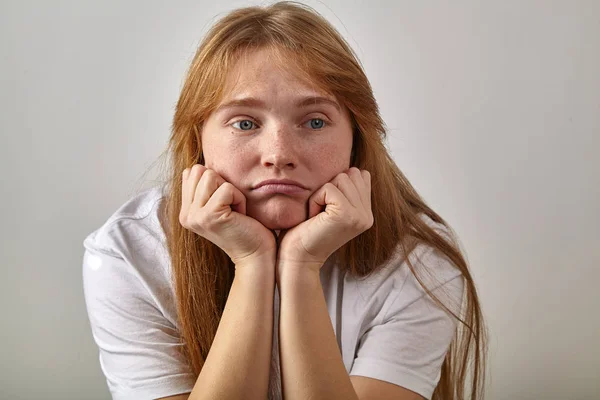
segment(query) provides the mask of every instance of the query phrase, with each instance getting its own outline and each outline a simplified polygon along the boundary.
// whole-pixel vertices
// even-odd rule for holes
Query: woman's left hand
[[[372,227],[374,221],[371,206],[371,177],[368,171],[353,167],[336,176],[316,191],[308,200],[309,208],[309,216],[307,220],[290,229],[281,231],[278,240],[278,252],[277,257],[278,269],[290,264],[304,268],[312,268],[318,272],[329,256],[347,242]]]

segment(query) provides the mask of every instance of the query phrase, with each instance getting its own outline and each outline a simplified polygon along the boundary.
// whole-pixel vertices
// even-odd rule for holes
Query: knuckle
[[[179,216],[179,221],[182,226],[187,227],[187,214],[186,214],[182,212]]]
[[[220,185],[224,188],[222,190],[229,192],[234,190],[234,185],[229,182],[224,182]]]
[[[200,176],[201,177],[208,171],[207,168],[199,164],[195,164],[192,168],[190,174],[190,175],[193,173]]]
[[[208,169],[207,169],[203,171],[202,175],[202,179],[209,180],[214,176],[214,172],[212,170]]]
[[[204,175],[206,175],[206,179],[211,183],[217,183],[218,186],[221,180],[219,176],[214,170],[208,169],[204,172],[203,176]]]

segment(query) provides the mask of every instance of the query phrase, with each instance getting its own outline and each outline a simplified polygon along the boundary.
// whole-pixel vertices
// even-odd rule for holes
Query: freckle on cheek
[[[320,163],[325,163],[331,166],[336,166],[341,165],[345,163],[345,158],[342,152],[335,148],[331,147],[325,147],[315,151],[312,156],[314,160]]]

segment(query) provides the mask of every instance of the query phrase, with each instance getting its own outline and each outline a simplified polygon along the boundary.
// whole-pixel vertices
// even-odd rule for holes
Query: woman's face
[[[333,97],[302,81],[291,72],[282,70],[270,56],[270,51],[265,49],[253,52],[241,60],[232,72],[239,74],[239,79],[228,79],[223,100],[205,122],[202,128],[202,145],[206,167],[212,169],[235,186],[246,196],[246,214],[256,219],[268,228],[277,230],[291,228],[306,220],[308,216],[308,199],[316,190],[342,172],[349,168],[352,145],[352,129],[348,111]],[[263,181],[269,179],[289,179],[299,182],[305,189],[292,193],[270,192],[256,187]]]

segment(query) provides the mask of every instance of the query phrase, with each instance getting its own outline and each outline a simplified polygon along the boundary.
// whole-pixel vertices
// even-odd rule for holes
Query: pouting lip
[[[293,180],[287,179],[269,179],[261,182],[254,187],[254,189],[256,189],[262,186],[269,184],[281,184],[294,185],[300,187],[304,189],[308,189],[305,186],[298,182]]]

